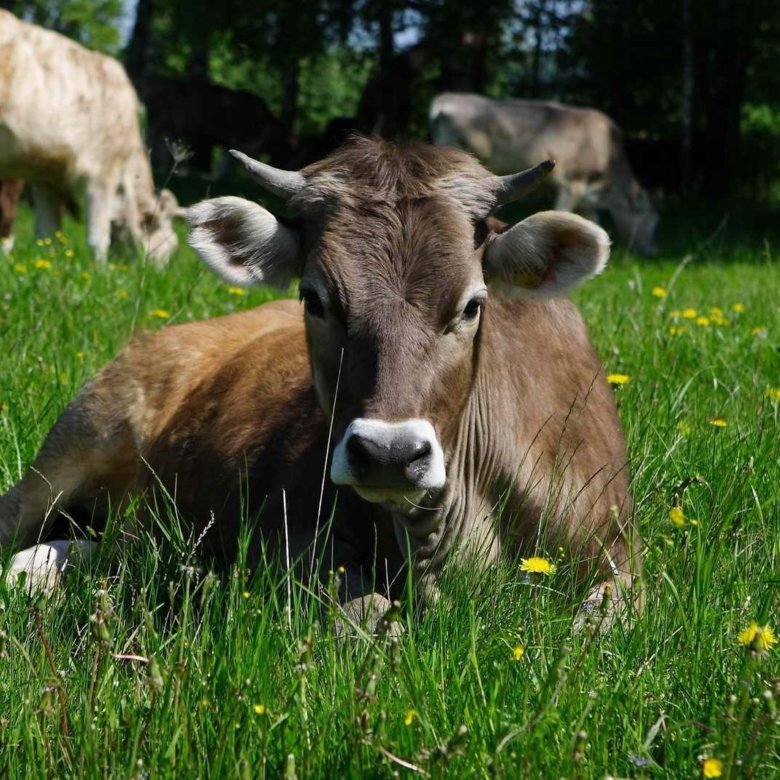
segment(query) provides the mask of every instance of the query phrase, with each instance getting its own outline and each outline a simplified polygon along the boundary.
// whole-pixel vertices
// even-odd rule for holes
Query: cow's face
[[[636,181],[632,180],[623,192],[609,194],[610,210],[617,227],[621,234],[627,237],[629,245],[644,255],[651,256],[656,254],[655,233],[659,219],[658,214],[647,193]]]
[[[294,227],[284,225],[255,204],[230,197],[206,201],[190,209],[191,242],[210,266],[234,283],[264,281],[282,285],[299,276],[314,385],[324,413],[333,423],[332,481],[351,487],[366,500],[391,504],[402,511],[436,495],[446,483],[452,449],[474,412],[470,405],[478,375],[480,353],[492,295],[550,295],[562,292],[603,267],[609,247],[604,231],[577,216],[553,212],[537,215],[500,234],[490,229],[485,218],[496,202],[497,180],[464,153],[427,147],[400,148],[363,140],[303,172],[303,180],[289,202],[301,216]]]

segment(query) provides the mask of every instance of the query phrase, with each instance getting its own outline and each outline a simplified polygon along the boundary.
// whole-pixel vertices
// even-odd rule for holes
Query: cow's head
[[[625,236],[630,246],[642,254],[648,256],[656,255],[655,233],[659,219],[658,213],[653,204],[648,194],[632,176],[626,183],[621,182],[619,187],[615,186],[607,195],[607,199],[611,214],[621,235]]]
[[[279,219],[255,203],[230,196],[204,201],[189,209],[190,241],[210,267],[233,284],[272,284],[283,288],[299,278],[314,385],[324,413],[334,419],[334,452],[330,477],[336,484],[349,485],[366,500],[406,506],[437,495],[447,480],[449,457],[477,378],[481,340],[490,318],[490,295],[549,297],[562,294],[602,269],[608,256],[608,238],[601,228],[577,216],[559,212],[538,213],[499,234],[486,217],[499,205],[516,199],[553,168],[551,161],[514,176],[495,177],[463,151],[418,145],[405,147],[359,138],[322,161],[299,172],[280,171],[236,154],[265,188],[286,199],[298,217],[292,220]]]

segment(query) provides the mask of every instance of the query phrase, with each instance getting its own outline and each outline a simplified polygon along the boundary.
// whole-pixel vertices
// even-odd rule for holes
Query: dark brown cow
[[[19,179],[0,180],[0,249],[10,253],[14,243],[14,228],[18,204],[25,183]]]
[[[59,419],[26,477],[0,499],[0,544],[34,542],[53,504],[75,511],[119,503],[127,495],[162,483],[176,499],[179,515],[199,534],[214,517],[204,542],[217,554],[234,556],[241,516],[260,517],[249,563],[260,564],[260,536],[271,550],[288,535],[293,556],[310,546],[318,531],[327,566],[346,567],[344,598],[385,605],[406,557],[420,598],[435,602],[443,563],[458,550],[464,566],[485,566],[503,551],[531,554],[540,545],[564,545],[577,562],[581,576],[598,576],[586,603],[600,602],[607,582],[619,597],[640,570],[638,539],[633,533],[623,437],[612,398],[576,307],[560,296],[605,267],[609,243],[603,229],[573,214],[546,211],[497,232],[488,216],[499,204],[515,199],[551,167],[550,163],[514,176],[495,177],[463,151],[359,139],[299,173],[283,172],[237,154],[264,187],[287,199],[298,218],[284,223],[255,203],[229,196],[205,201],[189,209],[191,242],[208,264],[231,283],[287,285],[299,277],[302,302],[282,301],[229,317],[173,327],[137,339],[84,389]],[[330,478],[321,497],[320,486],[327,461]],[[335,505],[334,524],[323,529]]]

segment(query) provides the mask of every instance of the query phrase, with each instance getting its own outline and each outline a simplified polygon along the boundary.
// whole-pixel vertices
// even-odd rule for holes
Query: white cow
[[[37,237],[49,235],[59,227],[63,203],[85,194],[88,242],[97,260],[105,260],[111,239],[112,224],[129,243],[148,253],[157,264],[163,264],[178,243],[171,221],[178,209],[174,195],[165,190],[156,197],[151,171],[139,127],[139,104],[137,95],[121,64],[111,57],[90,50],[58,34],[21,21],[6,11],[0,10],[0,178],[19,178],[31,183],[35,208]]]
[[[655,254],[654,236],[658,215],[646,193],[635,179],[624,149],[621,132],[611,119],[597,110],[566,106],[559,103],[523,100],[494,100],[477,94],[443,93],[434,98],[430,111],[430,127],[434,143],[461,147],[473,153],[496,173],[505,174],[531,165],[540,159],[555,158],[556,166],[548,180],[556,190],[556,209],[577,211],[593,219],[600,208],[609,211],[618,231],[629,244],[645,254]]]

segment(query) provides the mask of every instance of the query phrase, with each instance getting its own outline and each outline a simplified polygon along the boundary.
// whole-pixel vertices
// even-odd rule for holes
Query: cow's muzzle
[[[446,477],[443,453],[434,429],[429,421],[416,419],[391,423],[375,420],[358,418],[351,423],[335,449],[331,471],[331,478],[335,484],[353,486],[360,495],[368,500],[378,502],[418,496],[426,491],[443,487]]]

